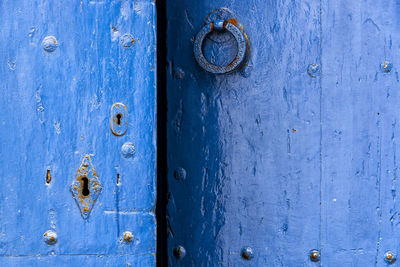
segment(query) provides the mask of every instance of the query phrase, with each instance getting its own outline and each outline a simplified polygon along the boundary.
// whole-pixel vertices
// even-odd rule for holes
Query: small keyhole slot
[[[82,195],[85,196],[85,197],[90,195],[89,185],[89,181],[87,177],[82,177],[81,179],[82,191]]]
[[[50,169],[48,169],[46,175],[46,184],[50,184],[51,180],[51,176]]]
[[[116,121],[117,125],[121,125],[122,114],[120,113],[119,112],[116,116]]]

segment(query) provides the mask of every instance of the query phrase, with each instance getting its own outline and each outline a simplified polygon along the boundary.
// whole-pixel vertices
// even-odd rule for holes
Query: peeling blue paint
[[[0,6],[0,73],[1,78],[0,131],[0,177],[2,185],[0,192],[0,266],[155,266],[156,240],[156,223],[154,211],[156,200],[156,128],[156,53],[155,2],[149,0],[127,1],[71,1],[25,0],[21,1],[1,1]],[[87,220],[83,220],[70,191],[70,186],[85,155],[89,155],[102,186],[102,190]],[[110,111],[113,104],[120,102],[125,103],[128,115],[127,130],[124,136],[115,136],[110,129]],[[127,142],[134,142],[136,158],[128,161],[121,155],[121,146]],[[120,44],[125,33],[129,33],[135,38],[135,44],[128,48],[129,44]],[[55,233],[57,242],[45,239],[44,234],[48,231]],[[126,231],[132,232],[131,242],[121,242]]]
[[[400,9],[399,1],[350,1],[346,0],[296,1],[230,1],[226,0],[204,1],[178,0],[167,3],[169,76],[167,81],[168,101],[169,231],[169,266],[387,266],[385,252],[390,251],[395,255],[399,254],[399,234],[398,167],[399,163],[397,137],[400,133],[398,124],[400,96],[398,74],[400,37],[398,20]],[[230,9],[247,34],[251,48],[251,75],[243,75],[239,72],[222,75],[208,74],[198,65],[192,53],[193,40],[210,12],[221,7]],[[217,38],[214,33],[203,46],[204,54],[218,62],[230,59],[235,52],[233,39],[222,35]],[[245,247],[251,248],[255,256],[249,261],[242,260],[241,249]],[[173,247],[182,246],[186,249],[186,256],[180,260],[174,256]],[[181,168],[185,170],[186,179],[178,179]],[[316,249],[319,253],[312,258],[310,253]]]

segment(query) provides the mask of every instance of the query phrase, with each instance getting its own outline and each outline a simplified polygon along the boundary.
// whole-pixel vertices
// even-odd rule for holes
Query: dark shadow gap
[[[167,235],[166,215],[167,201],[167,195],[168,191],[167,186],[167,104],[166,81],[167,67],[167,59],[166,32],[167,28],[166,7],[166,0],[156,0],[157,18],[157,204],[156,208],[157,226],[157,253],[156,257],[157,263],[157,267],[161,267],[168,266]]]

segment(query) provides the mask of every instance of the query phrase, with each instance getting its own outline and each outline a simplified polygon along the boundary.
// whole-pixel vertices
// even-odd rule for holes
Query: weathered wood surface
[[[168,105],[169,223],[169,266],[386,266],[384,255],[388,250],[398,253],[399,221],[397,197],[398,181],[397,136],[400,130],[397,122],[400,112],[399,78],[397,68],[399,64],[399,1],[335,1],[331,0],[311,1],[229,1],[225,0],[205,1],[178,0],[168,2],[168,58],[169,62]],[[246,70],[224,75],[216,75],[204,72],[197,64],[193,55],[193,38],[201,28],[208,13],[224,6],[235,13],[250,41],[252,53]],[[223,62],[232,56],[230,40],[222,44],[205,44],[204,52],[217,57],[216,62]],[[246,245],[254,250],[254,259],[247,261],[241,258],[240,251]],[[181,244],[186,250],[186,256],[178,261],[173,253],[173,248]],[[321,262],[310,262],[309,251],[317,248],[321,253]],[[390,62],[388,69],[380,68],[383,62]]]
[[[0,191],[0,266],[78,266],[83,264],[89,266],[154,266],[156,247],[155,193],[156,113],[155,105],[156,73],[155,1],[0,1],[0,76],[0,124],[0,179],[2,185]],[[70,187],[85,155],[89,155],[101,183],[102,190],[88,219],[83,219],[70,191]],[[128,132],[120,137],[114,136],[110,129],[110,109],[115,102],[122,102],[127,106]],[[59,46],[52,52],[46,52],[41,45],[46,36],[54,36]],[[132,142],[135,147],[135,155],[129,159],[122,156],[121,147],[126,142]],[[47,245],[43,240],[43,234],[48,230],[52,230],[58,234],[58,242],[54,245]],[[131,243],[121,242],[124,231],[131,231],[134,235]],[[51,175],[51,181],[47,186],[46,179],[48,169]],[[125,34],[130,34],[134,39],[134,43],[127,39]]]

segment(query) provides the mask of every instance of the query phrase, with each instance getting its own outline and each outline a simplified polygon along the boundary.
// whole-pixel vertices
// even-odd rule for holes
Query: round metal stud
[[[42,44],[42,46],[45,51],[48,52],[52,52],[56,50],[58,46],[58,44],[57,39],[53,36],[47,36],[43,39]]]
[[[186,178],[187,173],[185,169],[181,167],[180,167],[176,169],[174,173],[174,176],[176,180],[181,181],[185,180]]]
[[[133,238],[133,233],[129,231],[125,231],[123,234],[123,238],[124,242],[128,242],[126,243],[132,242]]]
[[[320,252],[318,250],[314,249],[315,250],[311,250],[309,256],[311,261],[315,262],[319,262],[320,260]]]
[[[175,247],[173,251],[174,256],[178,259],[180,259],[184,258],[186,254],[186,250],[183,246],[179,245],[180,246]]]
[[[121,153],[124,158],[130,158],[134,156],[135,154],[135,148],[133,144],[134,143],[129,142],[125,142],[127,143],[124,143],[121,149]]]
[[[385,261],[390,264],[392,264],[392,263],[396,262],[396,257],[394,253],[390,251],[387,251],[384,256]]]
[[[248,247],[244,247],[243,249],[242,247],[241,254],[242,258],[246,260],[251,260],[254,256],[254,254],[252,248]]]
[[[310,64],[307,69],[307,72],[310,77],[314,78],[318,76],[320,72],[320,66],[317,64]]]
[[[46,231],[43,235],[44,242],[48,244],[49,245],[55,245],[53,244],[57,243],[57,235],[54,231],[50,230]]]
[[[392,69],[393,65],[392,63],[385,61],[381,63],[380,67],[382,72],[386,73],[390,73]]]
[[[217,74],[223,74],[231,72],[237,69],[244,62],[246,54],[247,45],[245,36],[239,28],[226,20],[216,20],[210,23],[209,23],[203,27],[197,35],[195,39],[194,46],[194,54],[197,61],[200,66],[205,70],[212,73]],[[238,51],[235,57],[232,62],[225,66],[219,66],[209,63],[202,52],[203,42],[208,34],[215,30],[218,31],[222,31],[226,30],[230,32],[234,37],[237,43]]]
[[[130,48],[135,42],[134,37],[129,33],[127,33],[125,34],[120,37],[120,41],[123,47],[126,48]]]

